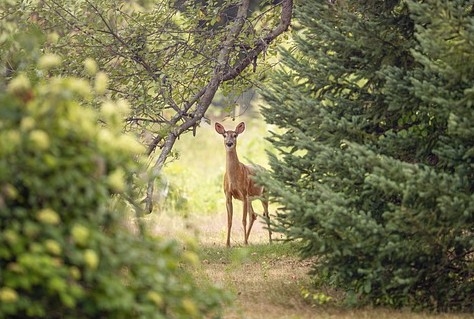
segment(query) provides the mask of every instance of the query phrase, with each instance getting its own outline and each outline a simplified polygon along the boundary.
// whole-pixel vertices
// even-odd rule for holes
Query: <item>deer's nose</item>
[[[231,147],[235,144],[232,142],[228,142],[226,143],[227,147]]]

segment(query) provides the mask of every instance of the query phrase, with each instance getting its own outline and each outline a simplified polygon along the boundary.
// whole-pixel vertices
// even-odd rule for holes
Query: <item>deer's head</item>
[[[245,129],[245,123],[243,122],[239,123],[236,127],[234,131],[230,130],[226,131],[224,127],[219,123],[215,122],[215,129],[217,133],[221,134],[224,138],[224,143],[227,150],[230,150],[236,147],[237,143],[237,139],[238,135],[242,133]]]

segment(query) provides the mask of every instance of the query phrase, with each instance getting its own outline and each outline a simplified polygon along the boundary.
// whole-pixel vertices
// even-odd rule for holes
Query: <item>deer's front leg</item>
[[[227,227],[228,225],[227,233],[227,237],[226,246],[229,247],[230,247],[230,239],[232,223],[233,213],[233,209],[232,196],[227,194],[226,194],[226,199],[227,219]]]
[[[249,197],[245,196],[243,198],[243,214],[242,223],[244,231],[244,242],[246,246],[248,244],[247,227],[247,222],[248,204],[248,198]]]

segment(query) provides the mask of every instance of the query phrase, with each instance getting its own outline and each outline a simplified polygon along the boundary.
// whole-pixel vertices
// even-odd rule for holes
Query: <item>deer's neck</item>
[[[241,167],[236,150],[235,148],[231,150],[226,152],[226,172],[231,180],[233,180],[237,178],[237,177],[240,173]]]

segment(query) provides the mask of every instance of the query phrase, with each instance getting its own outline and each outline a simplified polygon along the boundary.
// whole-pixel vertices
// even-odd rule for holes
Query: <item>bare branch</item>
[[[145,200],[148,213],[152,210],[153,185],[173,147],[180,135],[196,128],[205,115],[217,91],[224,82],[238,79],[237,87],[247,80],[238,78],[248,69],[256,66],[257,57],[266,51],[267,46],[290,27],[293,4],[293,0],[282,0],[278,4],[267,7],[261,12],[251,10],[251,0],[224,1],[232,5],[232,13],[227,12],[228,7],[207,5],[209,12],[201,22],[199,0],[196,8],[188,7],[179,12],[166,1],[155,2],[154,9],[139,11],[123,2],[119,4],[110,0],[86,0],[87,6],[56,0],[43,0],[46,10],[40,11],[44,16],[44,28],[49,31],[55,31],[62,36],[56,44],[51,44],[51,50],[56,50],[68,59],[67,68],[61,72],[76,74],[83,72],[83,58],[90,57],[95,58],[99,68],[108,73],[110,81],[109,97],[129,100],[132,106],[132,114],[125,121],[125,129],[147,130],[147,136],[153,136],[152,141],[148,142],[146,154],[150,155],[159,148],[160,154],[151,168],[151,177]],[[219,17],[226,16],[220,21],[216,21],[216,11]],[[271,1],[261,1],[267,4]]]
[[[244,58],[236,63],[223,77],[223,81],[231,80],[237,77],[245,69],[249,66],[260,53],[266,49],[271,42],[288,29],[291,23],[292,12],[293,4],[293,0],[283,0],[281,3],[281,11],[280,24],[274,29],[262,38],[258,39],[254,45],[253,49],[248,51]]]

